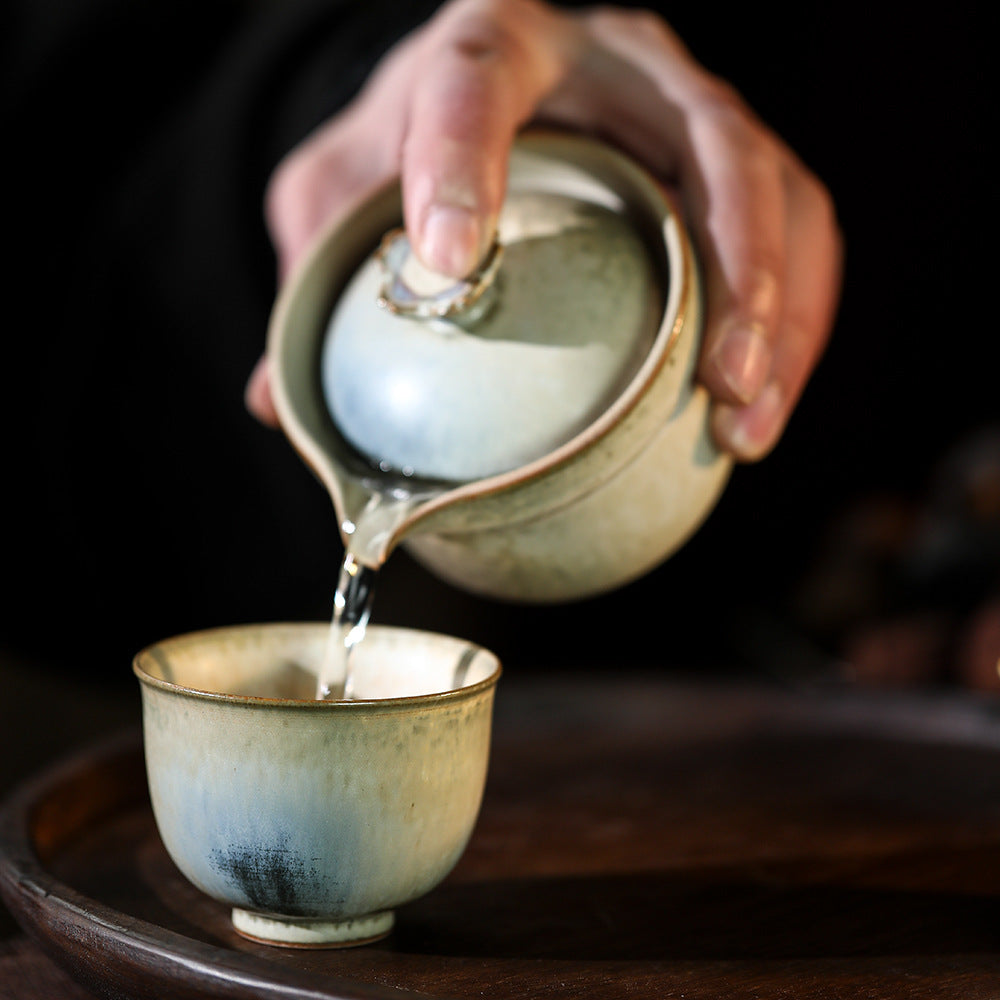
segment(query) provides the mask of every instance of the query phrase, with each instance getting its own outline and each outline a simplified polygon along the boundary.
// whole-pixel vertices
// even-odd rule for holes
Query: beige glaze
[[[540,133],[520,137],[511,160],[509,186],[540,190],[613,191],[641,229],[667,289],[662,321],[650,352],[625,390],[589,427],[547,455],[509,473],[461,485],[413,507],[394,529],[392,546],[401,542],[436,574],[467,589],[494,597],[542,602],[574,599],[613,589],[649,571],[685,542],[713,508],[731,472],[731,461],[714,447],[708,427],[708,394],[693,383],[702,323],[701,293],[693,246],[666,193],[645,171],[603,145],[580,137]],[[330,492],[340,521],[359,507],[358,488],[320,392],[317,372],[319,349],[334,300],[385,231],[399,224],[401,205],[398,184],[368,200],[322,235],[287,283],[275,307],[269,335],[275,405],[286,434]]]
[[[478,813],[487,772],[494,691],[501,669],[493,654],[454,638],[402,629],[371,627],[354,666],[358,700],[347,702],[310,701],[329,628],[328,624],[240,626],[178,637],[145,649],[134,661],[142,692],[144,740],[149,787],[158,829],[171,858],[195,886],[233,909],[233,925],[245,935],[278,944],[325,946],[360,943],[389,932],[395,908],[430,891],[452,868],[466,846]]]

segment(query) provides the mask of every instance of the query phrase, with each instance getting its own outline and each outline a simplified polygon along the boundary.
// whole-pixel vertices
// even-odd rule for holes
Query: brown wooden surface
[[[0,998],[78,1000],[82,992],[42,954],[43,949],[98,995],[123,997],[424,998],[779,998],[1000,998],[1000,718],[995,704],[942,695],[904,698],[833,691],[810,693],[632,677],[616,683],[502,683],[487,798],[470,848],[446,884],[400,911],[396,931],[382,943],[343,951],[282,950],[243,941],[230,930],[227,912],[187,884],[165,855],[147,805],[139,745],[134,736],[76,757],[22,787],[0,816],[0,884],[7,905],[42,948],[21,937],[0,949]]]

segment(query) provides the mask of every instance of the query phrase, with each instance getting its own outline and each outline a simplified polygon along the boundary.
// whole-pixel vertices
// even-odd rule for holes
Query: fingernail
[[[482,232],[480,221],[475,213],[464,207],[452,205],[435,205],[430,209],[425,218],[420,249],[420,256],[425,265],[435,271],[455,277],[464,277],[474,269],[479,261]]]
[[[712,417],[712,429],[717,442],[721,448],[743,461],[757,461],[772,449],[782,430],[784,415],[784,393],[779,385],[772,381],[765,386],[753,403],[742,407],[719,404],[715,407]]]
[[[712,352],[712,360],[726,385],[741,402],[747,404],[753,401],[761,391],[770,372],[771,350],[765,335],[763,325],[755,322],[734,322],[720,338]]]

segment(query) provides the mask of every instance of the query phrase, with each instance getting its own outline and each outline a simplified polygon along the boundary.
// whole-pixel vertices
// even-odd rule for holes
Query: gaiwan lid
[[[389,234],[381,248],[361,265],[336,302],[322,343],[320,375],[325,402],[342,437],[376,467],[434,480],[465,482],[494,476],[525,465],[549,453],[588,427],[622,393],[650,350],[662,318],[664,290],[645,241],[610,189],[584,184],[576,190],[536,190],[518,180],[513,164],[508,193],[498,224],[498,243],[476,275],[458,283],[423,270],[402,233]]]

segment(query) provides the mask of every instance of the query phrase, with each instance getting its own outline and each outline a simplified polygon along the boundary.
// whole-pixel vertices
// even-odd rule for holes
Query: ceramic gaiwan
[[[372,627],[354,654],[355,701],[315,701],[316,674],[330,631],[326,623],[231,627],[179,637],[151,646],[136,657],[134,670],[141,684],[146,765],[154,816],[166,849],[182,873],[203,892],[232,908],[233,927],[246,936],[274,944],[305,946],[359,944],[388,934],[396,908],[436,887],[458,860],[471,834],[483,794],[489,754],[493,698],[501,667],[493,654],[455,638],[391,627]]]
[[[369,511],[369,533],[378,539],[360,558],[375,566],[400,542],[437,575],[461,587],[496,598],[561,602],[618,587],[654,567],[685,541],[713,508],[732,466],[713,444],[708,427],[708,395],[694,383],[703,309],[692,243],[666,192],[648,173],[620,154],[590,139],[538,132],[520,137],[510,158],[507,198],[498,223],[498,245],[474,276],[458,283],[425,273],[397,232],[402,214],[398,183],[367,200],[321,236],[282,290],[272,318],[268,344],[275,404],[283,429],[331,494],[345,540]]]

